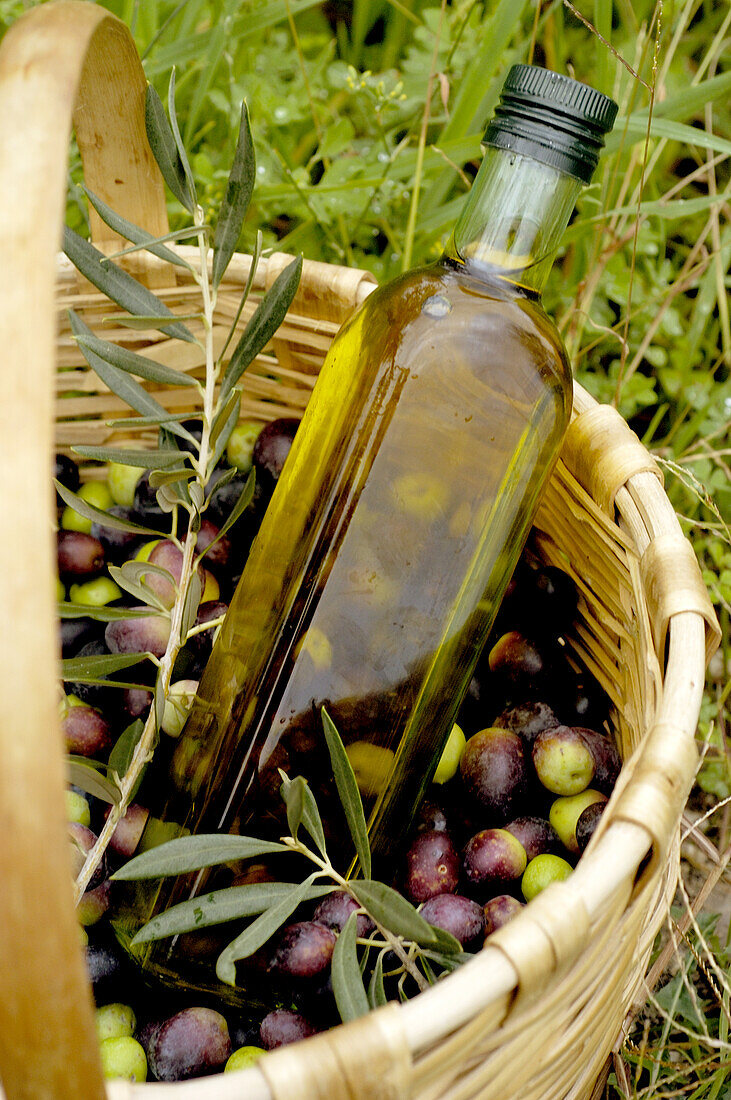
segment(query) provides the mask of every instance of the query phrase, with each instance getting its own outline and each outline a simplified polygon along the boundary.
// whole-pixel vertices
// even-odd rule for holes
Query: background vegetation
[[[510,63],[532,59],[588,82],[618,99],[621,114],[594,183],[584,194],[545,294],[546,307],[559,321],[580,381],[600,400],[614,403],[665,467],[667,490],[697,551],[724,630],[724,647],[710,669],[700,730],[707,751],[687,816],[683,887],[651,979],[654,994],[638,1009],[607,1086],[607,1096],[731,1098],[731,1068],[726,887],[729,855],[729,762],[726,735],[731,687],[728,623],[731,600],[731,439],[731,322],[729,318],[731,98],[731,3],[719,0],[577,0],[577,9],[564,0],[351,0],[109,0],[103,5],[126,21],[134,33],[149,78],[163,95],[171,67],[177,67],[177,108],[206,206],[218,207],[232,157],[241,99],[248,99],[259,165],[254,199],[240,247],[250,248],[260,228],[267,247],[369,269],[381,280],[439,254],[480,161],[480,135]],[[77,184],[81,166],[71,157],[69,223],[82,230],[87,216]],[[0,33],[35,0],[0,0]],[[171,199],[170,216],[175,225],[183,211]]]

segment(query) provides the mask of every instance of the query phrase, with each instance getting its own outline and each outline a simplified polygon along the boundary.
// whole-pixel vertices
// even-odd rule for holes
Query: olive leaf
[[[236,249],[253,190],[255,178],[255,156],[246,101],[243,101],[236,149],[214,235],[214,251],[212,267],[212,286],[217,288]]]
[[[282,323],[293,300],[300,280],[302,269],[302,257],[298,256],[278,276],[250,319],[232,355],[224,373],[221,389],[221,401],[225,400],[246,369],[269,342]]]
[[[358,913],[351,913],[343,929],[338,936],[333,952],[331,964],[331,973],[333,992],[339,1013],[344,1024],[369,1012],[369,1003],[363,981],[357,954],[356,940]]]
[[[101,319],[106,323],[141,331],[158,328],[159,314],[140,314],[132,316],[111,313]],[[176,320],[181,322],[191,320],[203,322],[203,314],[200,310],[186,313],[175,314]]]
[[[125,562],[121,567],[109,565],[108,570],[112,578],[118,586],[145,605],[145,612],[141,613],[140,617],[160,614],[169,616],[170,610],[158,594],[154,592],[140,580],[140,573],[136,566],[144,565],[143,575],[161,569],[146,562]],[[171,580],[173,575],[168,574]]]
[[[425,948],[421,957],[432,960],[444,969],[448,971],[452,971],[457,969],[462,965],[473,957],[471,953],[463,952],[460,945],[460,949],[451,953],[440,952]]]
[[[62,659],[61,664],[62,679],[69,681],[75,681],[81,683],[96,683],[100,678],[112,673],[139,663],[147,659],[148,655],[144,653],[134,653],[130,654],[111,654],[91,655]]]
[[[377,880],[363,879],[353,879],[349,884],[350,889],[362,907],[370,914],[373,919],[392,933],[427,947],[436,947],[440,942],[436,929],[426,921],[404,897],[391,887]]]
[[[236,522],[250,504],[253,498],[255,487],[255,470],[251,469],[246,482],[231,512],[219,530],[218,536],[219,538],[226,534]],[[225,484],[224,478],[221,478],[217,485]]]
[[[433,925],[432,926],[438,951],[430,955],[439,962],[439,958],[456,956],[462,954],[462,946],[459,940],[446,930]]]
[[[233,397],[233,401],[226,403],[215,419],[212,427],[211,438],[214,448],[208,463],[208,469],[211,473],[215,469],[223,454],[233,431],[239,419],[241,397],[240,393],[235,393],[229,396]]]
[[[284,844],[243,836],[216,834],[200,834],[173,839],[133,858],[115,872],[112,877],[117,880],[135,880],[171,876],[198,870],[223,863],[278,853],[290,853],[291,849]]]
[[[251,290],[263,248],[263,236],[261,230],[258,230],[251,257],[249,271],[242,295],[240,299],[236,314],[230,326],[224,346],[220,354],[221,362],[225,359],[227,349],[236,331],[240,317]]]
[[[190,238],[199,236],[202,232],[210,230],[211,226],[207,222],[197,225],[182,227],[157,237],[152,237],[147,241],[137,244],[132,244],[111,254],[107,258],[109,262],[125,256],[141,251],[147,251],[155,253],[155,246],[170,241],[184,240]],[[175,256],[179,266],[184,266],[193,271],[193,267],[180,257]]]
[[[79,334],[76,343],[84,350],[89,349],[106,362],[119,369],[153,382],[165,385],[195,387],[198,383],[183,372],[159,363],[112,342],[100,338],[92,334]]]
[[[144,731],[144,723],[138,718],[124,730],[117,740],[110,753],[108,760],[108,767],[121,781],[127,772],[137,745]],[[134,797],[145,774],[143,770],[134,785],[129,797],[130,802]]]
[[[89,364],[101,380],[130,407],[145,416],[152,417],[152,422],[157,423],[167,418],[167,411],[131,375],[108,363],[89,348],[80,347]],[[88,327],[73,310],[68,310],[73,335],[93,335]],[[184,438],[190,438],[188,432],[179,425],[173,422],[170,426],[170,431]]]
[[[195,623],[203,589],[203,582],[197,570],[191,575],[187,589],[181,617],[180,640],[181,645],[185,644],[189,632]]]
[[[223,950],[217,959],[216,968],[217,976],[223,983],[235,985],[235,962],[249,957],[269,940],[274,933],[283,925],[307,896],[319,872],[315,872],[293,889],[277,903],[265,911]]]
[[[136,945],[250,916],[257,916],[288,897],[299,884],[286,882],[271,882],[229,887],[204,894],[173,906],[153,918],[138,931],[132,942]],[[330,885],[312,885],[302,900],[307,901],[319,899],[332,892],[334,887]]]
[[[187,430],[183,428],[181,422],[190,418],[189,411],[180,413],[168,413],[164,416],[149,416],[127,417],[105,421],[106,426],[112,428],[133,428],[137,427],[174,425],[178,428],[177,435],[189,442],[197,445],[197,441]]]
[[[97,765],[83,757],[69,756],[66,759],[67,775],[69,783],[112,805],[118,803],[120,799],[120,791],[117,785],[106,777],[104,765]]]
[[[336,786],[363,875],[369,879],[371,872],[371,856],[364,810],[354,773],[341,738],[325,707],[322,707],[322,723]]]
[[[64,227],[63,250],[74,265],[94,286],[128,313],[159,318],[160,324],[155,327],[166,334],[188,342],[195,342],[193,335],[182,323],[177,322],[174,314],[147,288],[127,272],[110,261],[88,241],[69,228]]]
[[[188,481],[197,477],[196,471],[189,468],[178,467],[171,470],[152,470],[149,479],[150,486],[153,488],[159,488],[167,485],[180,483],[184,481]]]
[[[197,204],[196,186],[178,124],[175,100],[176,70],[172,67],[168,89],[168,113],[171,129],[190,194],[194,203]]]
[[[101,462],[110,462],[144,469],[153,468],[162,468],[174,462],[180,462],[180,450],[147,450],[135,451],[122,448],[87,446],[73,446],[72,451],[80,456]]]
[[[385,991],[383,977],[383,964],[385,949],[378,952],[375,964],[370,979],[368,991],[368,1000],[371,1008],[375,1009],[384,1005],[387,1003],[387,997]]]
[[[280,770],[283,780],[280,790],[286,806],[288,824],[291,837],[296,841],[304,810],[304,802],[306,782],[301,775],[290,781]]]
[[[316,800],[306,779],[298,775],[294,780],[290,780],[280,768],[279,773],[282,779],[280,793],[286,805],[288,822],[290,829],[290,834],[295,840],[300,824],[304,827],[315,842],[322,855],[326,857],[326,844],[323,826]]]
[[[101,606],[97,607],[88,605],[63,602],[59,602],[57,606],[57,613],[59,618],[66,619],[85,618],[89,617],[101,622],[110,622],[124,619],[148,617],[153,611],[149,608],[138,608]]]
[[[173,131],[165,113],[163,103],[152,85],[148,84],[146,92],[145,107],[145,119],[147,136],[152,152],[167,186],[180,203],[191,213],[195,207],[195,193],[190,187],[187,175]]]
[[[190,227],[167,234],[161,238],[154,238],[151,234],[130,222],[117,213],[87,187],[82,187],[90,202],[101,218],[113,231],[130,241],[136,246],[143,248],[165,261],[188,268],[191,266],[171,250],[164,247],[163,241],[177,239],[182,235],[187,236],[199,232],[198,227]],[[123,255],[128,250],[124,250],[117,255]]]
[[[63,501],[81,516],[108,528],[160,537],[160,532],[114,515],[100,509],[85,500],[64,486],[58,480],[53,479],[56,490]]]

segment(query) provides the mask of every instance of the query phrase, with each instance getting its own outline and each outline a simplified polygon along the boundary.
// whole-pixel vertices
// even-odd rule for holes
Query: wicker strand
[[[357,1100],[366,1096],[375,1100],[404,1100],[410,1093],[411,1058],[401,1027],[400,1015],[396,1004],[390,1004],[367,1017],[356,1020],[343,1027],[323,1033],[297,1046],[280,1048],[259,1065],[270,1086],[273,1100]]]
[[[706,657],[708,661],[720,642],[720,629],[706,588],[701,577],[692,547],[679,532],[657,536],[647,547],[640,560],[642,580],[647,597],[656,651],[664,654],[668,627],[672,616],[682,612],[693,611],[701,615],[707,624]]]
[[[662,474],[657,464],[613,406],[599,405],[581,412],[572,422],[567,433],[562,451],[563,459],[573,470],[578,480],[606,513],[613,516],[617,491],[634,475],[641,472],[649,472],[655,475],[662,485]]]

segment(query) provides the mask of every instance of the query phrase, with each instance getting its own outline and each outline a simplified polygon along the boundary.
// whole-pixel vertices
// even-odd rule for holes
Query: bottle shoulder
[[[518,288],[501,277],[479,276],[445,259],[401,275],[373,291],[346,329],[351,335],[344,343],[350,359],[357,346],[359,357],[374,360],[388,359],[405,367],[420,362],[424,370],[432,363],[440,368],[454,359],[469,361],[475,372],[512,369],[518,384],[522,375],[532,367],[551,379],[552,385],[571,390],[571,370],[562,338],[543,308],[538,294]]]

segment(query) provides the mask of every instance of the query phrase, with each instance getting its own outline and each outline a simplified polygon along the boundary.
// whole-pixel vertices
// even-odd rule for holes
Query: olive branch
[[[218,621],[196,626],[196,615],[202,592],[199,568],[203,554],[196,554],[196,536],[211,496],[206,487],[239,418],[241,377],[281,324],[298,288],[302,267],[301,256],[289,263],[262,298],[229,354],[262,252],[262,237],[258,232],[246,285],[222,351],[214,354],[213,321],[219,287],[237,247],[254,186],[255,157],[246,102],[242,103],[237,147],[213,233],[205,219],[178,125],[175,109],[175,73],[169,83],[168,114],[153,87],[147,86],[145,115],[148,140],[166,185],[191,216],[193,224],[156,238],[120,216],[87,189],[89,201],[107,226],[131,244],[109,258],[72,230],[65,229],[63,250],[81,274],[128,314],[115,320],[128,327],[157,330],[172,338],[199,345],[205,356],[203,381],[96,336],[77,313],[69,311],[72,332],[86,360],[104,384],[139,415],[121,421],[128,428],[158,427],[158,448],[147,450],[83,446],[73,448],[80,457],[148,469],[160,508],[171,516],[171,539],[184,555],[178,584],[169,572],[149,563],[127,562],[113,573],[118,586],[140,603],[137,608],[97,608],[65,603],[58,606],[61,617],[89,616],[105,621],[136,616],[164,616],[170,623],[164,654],[128,653],[72,658],[61,662],[64,680],[116,688],[136,685],[108,677],[148,660],[156,666],[154,703],[145,722],[135,721],[123,732],[105,764],[78,757],[69,759],[70,781],[111,804],[111,811],[76,880],[77,900],[83,894],[139,784],[156,746],[176,658],[187,640],[202,629],[215,629]],[[142,249],[165,263],[185,268],[200,290],[200,308],[181,317],[115,261]],[[195,389],[200,408],[201,436],[198,441],[183,424],[184,416],[171,415],[137,379]],[[58,495],[80,515],[114,529],[160,538],[160,532],[106,513],[56,482]],[[217,536],[222,538],[249,506],[254,491],[253,472]],[[175,600],[169,609],[145,582],[145,574],[160,571],[175,588]],[[193,264],[168,245],[172,242],[192,237],[198,244],[198,264]],[[185,322],[196,321],[203,335],[195,335]]]
[[[344,1023],[386,1003],[390,995],[402,998],[423,990],[471,957],[451,934],[429,923],[409,901],[392,887],[371,877],[371,856],[364,809],[354,773],[339,732],[323,706],[322,724],[338,795],[345,817],[362,877],[346,877],[334,867],[328,854],[325,833],[315,796],[302,775],[290,780],[282,770],[280,792],[286,807],[289,834],[276,842],[246,836],[209,834],[177,837],[133,858],[111,876],[114,881],[149,880],[195,872],[234,861],[288,853],[308,860],[316,869],[299,882],[267,882],[228,887],[199,894],[162,911],[139,929],[131,943],[135,946],[245,918],[255,918],[218,954],[216,976],[226,984],[236,986],[236,963],[253,955],[285,925],[302,904],[341,890],[358,903],[336,940],[331,962],[333,994]],[[369,916],[375,930],[367,936],[357,937],[357,914]]]

